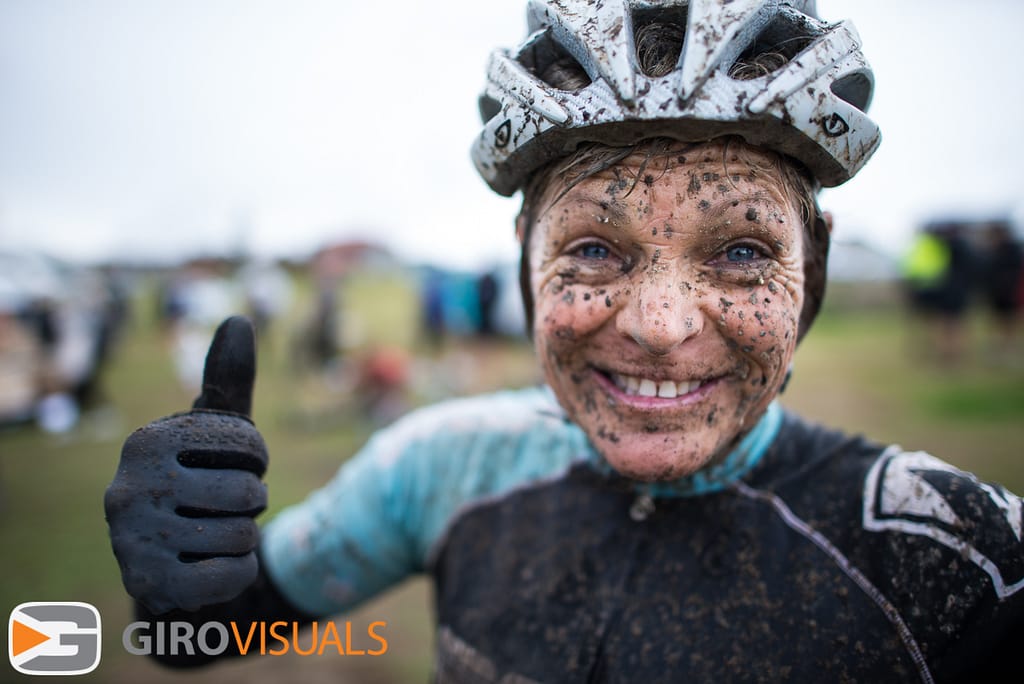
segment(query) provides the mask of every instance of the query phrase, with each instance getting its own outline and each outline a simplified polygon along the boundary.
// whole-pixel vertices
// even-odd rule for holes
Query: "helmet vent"
[[[487,122],[495,116],[501,111],[501,103],[494,98],[483,94],[478,101],[478,106],[482,121]]]
[[[677,67],[680,61],[687,25],[687,7],[683,6],[637,12],[634,16],[634,39],[637,63],[641,71],[648,77],[655,78],[667,75]]]
[[[545,83],[559,90],[575,92],[589,85],[593,81],[582,65],[545,32],[540,34],[525,47],[518,56],[519,62],[531,73]]]
[[[782,68],[813,42],[815,36],[810,32],[807,24],[788,14],[779,14],[729,68],[728,75],[735,80],[749,80],[770,74]]]
[[[861,111],[865,111],[870,103],[872,91],[872,82],[869,76],[862,72],[853,72],[842,77],[833,82],[830,87],[833,93],[838,97]]]

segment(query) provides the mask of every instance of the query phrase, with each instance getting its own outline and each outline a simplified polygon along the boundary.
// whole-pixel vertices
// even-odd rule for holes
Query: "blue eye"
[[[760,255],[759,251],[753,247],[745,245],[738,245],[726,249],[726,258],[731,262],[748,262],[757,259]]]
[[[596,243],[589,243],[581,246],[578,250],[579,255],[587,259],[603,260],[608,258],[611,255],[609,249],[603,245]]]

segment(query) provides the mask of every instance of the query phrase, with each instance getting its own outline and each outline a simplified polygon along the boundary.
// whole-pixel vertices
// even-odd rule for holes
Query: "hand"
[[[126,591],[156,615],[179,609],[190,611],[234,598],[257,578],[259,530],[253,518],[266,508],[266,486],[261,480],[269,458],[262,438],[249,417],[255,373],[255,343],[252,325],[244,316],[226,319],[216,331],[206,359],[202,391],[190,411],[159,419],[135,431],[125,442],[116,476],[106,492],[104,502],[114,553],[119,562]]]

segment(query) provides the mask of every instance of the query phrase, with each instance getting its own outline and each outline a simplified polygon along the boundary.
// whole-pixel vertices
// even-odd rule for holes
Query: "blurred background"
[[[324,482],[373,430],[416,406],[448,397],[535,383],[540,379],[521,326],[512,224],[518,201],[494,196],[474,173],[467,151],[478,129],[476,103],[489,50],[515,45],[526,32],[521,0],[371,3],[251,1],[3,0],[0,9],[0,541],[8,559],[0,573],[0,611],[25,601],[76,600],[97,604],[105,620],[104,662],[87,680],[116,682],[180,680],[123,651],[118,636],[131,617],[103,522],[102,497],[127,433],[154,418],[187,407],[196,392],[205,350],[217,321],[237,311],[254,317],[261,341],[254,416],[270,447],[271,514]],[[815,420],[923,450],[1024,494],[1024,344],[1021,337],[1021,229],[1024,216],[1022,105],[1014,50],[1024,6],[1013,0],[951,1],[818,0],[823,18],[853,18],[877,76],[872,115],[884,130],[882,148],[855,181],[822,195],[837,220],[826,310],[801,348],[783,404]],[[414,579],[344,619],[388,622],[389,653],[379,658],[252,658],[185,677],[210,682],[279,681],[300,672],[304,681],[406,682],[427,680],[432,640],[429,586]],[[0,682],[18,676],[0,666]]]

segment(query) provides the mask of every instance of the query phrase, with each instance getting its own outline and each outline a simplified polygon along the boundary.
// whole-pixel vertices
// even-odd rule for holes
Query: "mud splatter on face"
[[[797,209],[792,206],[770,160],[752,148],[730,143],[727,163],[722,144],[710,143],[685,156],[671,151],[662,159],[631,158],[574,186],[533,224],[529,249],[530,281],[536,307],[534,338],[545,375],[562,406],[614,468],[631,477],[647,480],[673,478],[687,474],[724,455],[764,411],[781,386],[794,349],[803,288],[803,248]],[[550,203],[563,191],[556,183],[543,194]],[[650,175],[641,170],[645,160],[648,168],[666,170]]]

